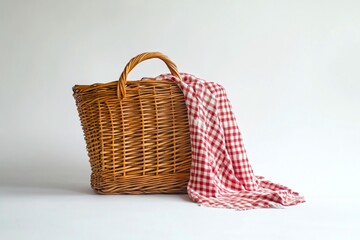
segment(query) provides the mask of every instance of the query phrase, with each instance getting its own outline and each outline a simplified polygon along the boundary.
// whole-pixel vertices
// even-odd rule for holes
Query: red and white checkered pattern
[[[255,176],[249,163],[238,126],[229,101],[223,87],[218,84],[211,82],[207,82],[192,75],[188,74],[181,74],[183,79],[181,81],[169,74],[159,76],[155,79],[166,79],[174,81],[179,85],[183,92],[188,110],[190,133],[192,149],[192,160],[190,180],[188,186],[188,195],[193,201],[207,206],[216,207],[230,208],[242,210],[264,207],[277,207],[293,205],[304,202],[304,198],[297,193],[284,186],[267,181],[263,177]]]

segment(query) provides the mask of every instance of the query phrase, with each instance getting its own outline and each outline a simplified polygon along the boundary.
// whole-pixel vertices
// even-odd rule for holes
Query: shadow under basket
[[[139,54],[127,64],[118,81],[103,84],[77,85],[73,87],[74,95],[84,133],[88,153],[92,172],[91,179],[91,186],[99,194],[132,194],[155,193],[186,193],[187,184],[189,180],[191,161],[191,146],[187,111],[183,93],[175,82],[167,80],[153,80],[149,79],[134,81],[127,81],[127,75],[138,63],[151,58],[158,58],[164,61],[175,78],[182,79],[174,63],[164,55],[157,52]]]

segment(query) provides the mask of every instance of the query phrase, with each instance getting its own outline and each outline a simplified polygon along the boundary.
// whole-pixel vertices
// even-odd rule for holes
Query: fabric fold
[[[187,189],[189,197],[195,202],[206,206],[244,210],[256,208],[278,208],[284,206],[294,205],[305,201],[303,197],[285,186],[266,180],[262,177],[255,175],[249,162],[240,132],[230,103],[225,90],[221,85],[203,80],[189,74],[181,73],[182,81],[169,74],[160,75],[155,79],[165,79],[173,81],[177,83],[183,92],[185,101],[188,111],[192,156],[192,161],[189,184]]]

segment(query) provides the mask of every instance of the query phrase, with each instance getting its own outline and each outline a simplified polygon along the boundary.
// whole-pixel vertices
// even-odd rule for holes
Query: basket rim
[[[91,91],[98,88],[106,87],[114,85],[117,85],[119,80],[114,80],[116,81],[113,81],[105,83],[100,83],[86,84],[88,85],[82,84],[77,84],[73,86],[73,91],[76,92],[81,90],[82,91]],[[150,78],[144,78],[146,79],[134,80],[127,80],[126,84],[124,85],[132,85],[140,83],[138,82],[145,83],[159,83],[163,82],[172,83],[176,84],[172,81],[167,79],[162,79],[158,80]]]

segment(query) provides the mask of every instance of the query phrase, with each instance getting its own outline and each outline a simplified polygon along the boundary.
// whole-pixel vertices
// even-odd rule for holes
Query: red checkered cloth
[[[194,201],[202,205],[214,207],[231,208],[239,210],[244,210],[258,208],[278,207],[293,205],[304,202],[304,198],[297,193],[282,185],[273,183],[261,177],[254,175],[252,168],[248,160],[239,129],[224,88],[218,84],[211,82],[207,82],[192,75],[188,74],[181,74],[182,82],[168,73],[157,77],[156,79],[166,79],[174,81],[179,85],[183,92],[188,111],[192,154],[192,161],[190,178],[187,189],[189,197]]]

